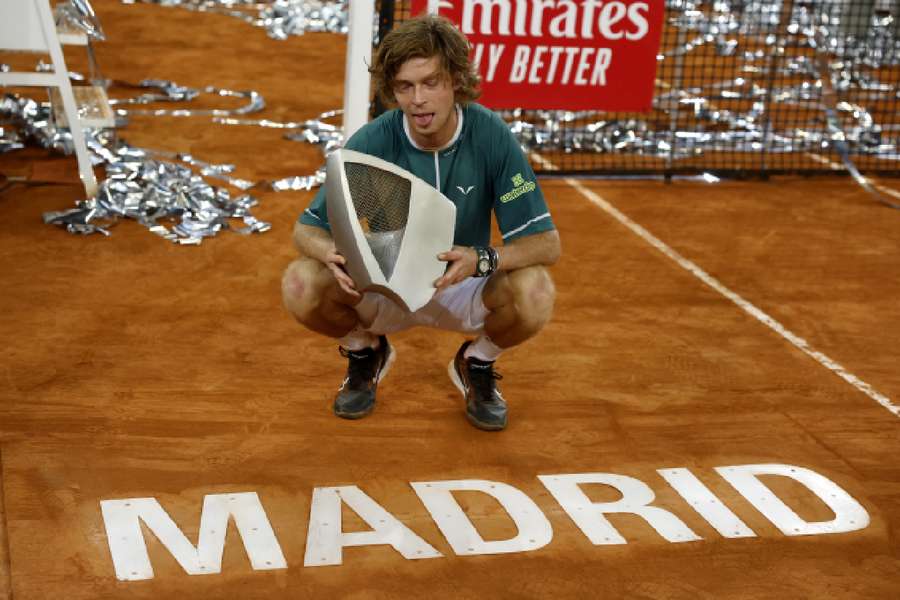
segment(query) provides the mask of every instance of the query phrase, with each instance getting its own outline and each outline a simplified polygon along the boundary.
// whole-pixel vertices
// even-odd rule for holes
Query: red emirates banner
[[[440,0],[439,14],[448,18],[460,28],[472,44],[472,57],[482,77],[482,96],[479,101],[490,108],[589,110],[640,112],[651,109],[664,13],[664,0]],[[411,0],[412,15],[426,11],[428,0]]]

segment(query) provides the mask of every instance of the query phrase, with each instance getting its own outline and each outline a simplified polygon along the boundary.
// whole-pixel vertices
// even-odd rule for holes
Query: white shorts
[[[371,292],[364,293],[363,298],[355,307],[360,319],[361,329],[376,335],[385,335],[419,326],[469,333],[479,333],[483,331],[485,318],[489,314],[482,300],[482,292],[490,277],[480,278],[470,277],[462,281],[437,292],[425,306],[414,312],[409,312],[384,295]]]

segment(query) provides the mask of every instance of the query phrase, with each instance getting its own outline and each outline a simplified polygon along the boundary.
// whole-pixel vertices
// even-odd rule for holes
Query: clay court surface
[[[0,156],[1,171],[55,184],[8,187],[0,196],[0,328],[4,341],[0,366],[0,598],[548,598],[900,598],[900,383],[897,342],[900,337],[900,214],[874,202],[847,177],[721,183],[544,179],[542,183],[563,240],[564,256],[552,272],[559,289],[555,317],[541,335],[498,361],[511,411],[509,429],[495,434],[475,430],[463,418],[461,397],[445,374],[461,336],[419,329],[392,337],[399,359],[380,387],[376,413],[357,423],[336,419],[329,406],[346,368],[333,341],[304,332],[281,307],[280,274],[293,257],[290,228],[312,193],[260,191],[256,216],[273,223],[273,231],[251,238],[225,232],[196,248],[171,245],[132,221],[118,224],[109,236],[77,237],[40,222],[43,211],[68,209],[83,194],[72,160],[34,149]],[[146,77],[262,92],[272,121],[301,121],[342,105],[344,39],[325,33],[277,42],[233,18],[99,0],[94,5],[110,39],[96,48],[104,76],[135,82]],[[154,576],[137,582],[117,580],[100,505],[103,500],[154,498],[195,545],[204,495],[256,492],[288,563],[285,569],[253,570],[233,523],[229,527],[220,574],[188,575],[151,532],[143,530]],[[552,541],[533,551],[464,557],[456,554],[409,483],[483,479],[516,487],[535,503],[552,525]],[[237,163],[237,176],[256,181],[312,172],[323,161],[318,148],[281,139],[279,130],[214,125],[207,118],[134,117],[120,135],[136,146],[191,153],[205,161]],[[809,469],[832,481],[865,508],[871,522],[863,529],[823,535],[785,535],[718,474],[715,467],[778,463]],[[304,566],[313,489],[355,485],[444,556],[409,561],[388,545],[344,548],[342,565]],[[537,477],[541,474],[612,473],[641,480],[656,494],[653,504],[679,517],[701,540],[671,543],[637,515],[608,516],[627,544],[593,545]],[[669,468],[689,468],[755,535],[728,539],[713,528],[659,474]],[[489,494],[461,491],[456,498],[485,541],[516,536],[514,522]],[[822,523],[835,517],[816,495],[789,477],[765,476],[761,479],[805,521]],[[698,277],[699,269],[807,344],[814,358]],[[600,484],[582,487],[593,502],[613,502],[621,495]],[[343,532],[370,528],[345,505]],[[649,243],[655,239],[697,268],[693,273]],[[856,386],[825,365],[840,365]],[[880,183],[900,190],[898,179]]]

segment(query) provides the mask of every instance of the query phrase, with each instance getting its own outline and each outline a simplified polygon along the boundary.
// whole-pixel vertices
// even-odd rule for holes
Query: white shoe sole
[[[479,421],[469,413],[467,409],[464,409],[464,413],[468,421],[475,427],[484,431],[499,431],[505,429],[508,424],[496,425]],[[448,364],[448,375],[453,383],[462,394],[464,401],[466,400],[466,389],[455,367],[455,358]]]
[[[450,361],[448,368],[448,374],[452,382],[457,388],[465,398],[466,393],[466,389],[464,385],[455,368],[455,358]]]
[[[389,344],[388,355],[382,368],[376,380],[377,383],[380,383],[382,379],[386,376],[396,357],[396,352],[393,345]]]

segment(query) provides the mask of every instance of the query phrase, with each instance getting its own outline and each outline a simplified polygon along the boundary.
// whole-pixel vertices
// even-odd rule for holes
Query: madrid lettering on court
[[[100,505],[115,576],[122,581],[153,579],[154,575],[141,523],[149,529],[188,575],[220,574],[229,523],[233,522],[253,570],[287,569],[288,565],[274,528],[256,491],[205,495],[202,504],[198,540],[195,546],[154,497],[101,500]],[[495,481],[472,479],[409,483],[439,529],[452,553],[458,556],[531,552],[546,546],[553,540],[553,527],[543,511],[526,493],[511,485]],[[713,470],[785,536],[837,534],[863,529],[870,523],[867,511],[856,499],[827,477],[808,468],[782,464],[755,464],[717,467]],[[303,567],[343,565],[345,547],[383,545],[391,547],[406,560],[439,558],[445,556],[356,485],[313,488]],[[578,473],[537,476],[539,481],[591,543],[597,546],[628,544],[627,539],[609,522],[607,515],[624,514],[639,516],[668,543],[699,543],[704,539],[689,527],[672,509],[654,505],[656,496],[652,488],[640,479],[613,473]],[[746,538],[758,535],[687,468],[657,469],[657,473],[684,503],[677,510],[695,512],[723,538]],[[478,492],[493,498],[517,527],[517,535],[505,540],[484,540],[454,496],[455,492]],[[800,517],[759,478],[779,476],[798,482],[834,514],[832,520],[809,522]],[[582,488],[586,485],[604,485],[615,489],[622,497],[612,502],[593,502]],[[356,513],[370,530],[344,532],[341,522],[344,506]],[[281,536],[295,533],[281,530]]]

